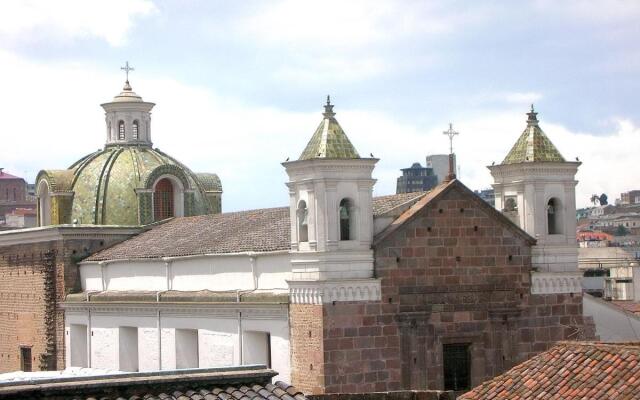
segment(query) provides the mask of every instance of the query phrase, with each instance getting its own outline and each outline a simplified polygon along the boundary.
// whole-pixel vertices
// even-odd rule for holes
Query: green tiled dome
[[[103,150],[90,154],[72,165],[68,170],[73,176],[70,186],[67,190],[73,193],[69,220],[60,222],[84,224],[115,225],[138,225],[152,222],[152,213],[150,201],[144,201],[145,194],[151,196],[150,191],[158,178],[164,175],[170,175],[179,180],[185,188],[184,193],[185,198],[184,215],[200,215],[218,212],[216,204],[207,197],[207,193],[220,193],[222,190],[219,178],[214,174],[196,174],[179,162],[161,151],[147,146],[107,146]],[[39,173],[38,182],[42,177],[49,180],[49,175],[56,176],[46,171]]]

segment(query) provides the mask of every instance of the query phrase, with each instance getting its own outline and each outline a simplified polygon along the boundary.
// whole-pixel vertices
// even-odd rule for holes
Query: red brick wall
[[[375,267],[382,286],[382,301],[374,303],[338,303],[324,306],[324,376],[326,393],[346,393],[411,389],[444,389],[442,347],[448,343],[469,343],[472,360],[472,386],[479,384],[537,353],[546,350],[555,341],[583,337],[590,338],[594,334],[582,321],[582,295],[530,295],[530,276],[531,248],[524,238],[509,228],[482,206],[482,200],[455,186],[440,199],[424,208],[411,220],[375,247]]]
[[[324,393],[324,367],[325,363],[323,349],[323,305],[291,304],[289,309],[290,317],[291,373],[292,384],[303,392],[316,394]]]
[[[0,372],[20,370],[19,346],[32,346],[32,370],[63,369],[65,365],[64,332],[64,312],[59,306],[69,292],[80,290],[79,273],[77,262],[88,255],[125,238],[121,237],[103,238],[95,238],[64,240],[6,246],[0,246]],[[53,353],[52,357],[46,358],[47,350],[47,338],[52,341],[49,346]],[[48,295],[46,288],[49,285],[56,290]],[[47,299],[55,299],[54,304],[47,305]]]

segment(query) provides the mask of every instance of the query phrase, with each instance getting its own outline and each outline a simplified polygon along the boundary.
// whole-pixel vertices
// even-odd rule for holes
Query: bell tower
[[[578,251],[575,234],[576,230],[575,178],[580,162],[566,161],[542,130],[532,104],[528,117],[526,128],[501,164],[488,167],[494,179],[495,207],[537,240],[537,244],[532,249],[532,265],[538,272],[577,272]]]

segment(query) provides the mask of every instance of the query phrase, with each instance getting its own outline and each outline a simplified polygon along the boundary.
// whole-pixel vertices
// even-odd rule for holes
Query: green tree
[[[622,225],[618,225],[618,226],[615,232],[615,236],[624,236],[628,234],[629,232],[627,228]]]

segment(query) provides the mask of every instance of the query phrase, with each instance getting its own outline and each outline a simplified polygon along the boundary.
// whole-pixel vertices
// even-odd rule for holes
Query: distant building
[[[620,202],[619,203],[623,205],[626,204],[639,204],[640,202],[640,190],[632,190],[621,194]]]
[[[479,191],[477,190],[473,192],[478,195],[481,198],[492,206],[495,206],[495,194],[494,189],[483,189]]]
[[[0,215],[4,218],[5,214],[9,214],[14,210],[18,208],[31,208],[35,209],[36,205],[35,200],[27,198],[27,182],[22,178],[5,172],[3,168],[0,168]]]
[[[5,215],[5,223],[8,227],[17,228],[26,228],[33,227],[37,226],[36,211],[34,208],[18,208],[9,213]]]
[[[433,172],[437,177],[437,184],[441,183],[445,179],[449,172],[449,154],[438,154],[434,155],[428,155],[426,158],[426,168],[432,168]],[[457,163],[455,153],[453,156],[453,169],[455,174]]]
[[[432,168],[428,167],[422,167],[420,163],[416,162],[409,168],[401,169],[403,175],[397,178],[397,187],[396,194],[424,191],[430,190],[438,184],[438,179],[434,173]]]

